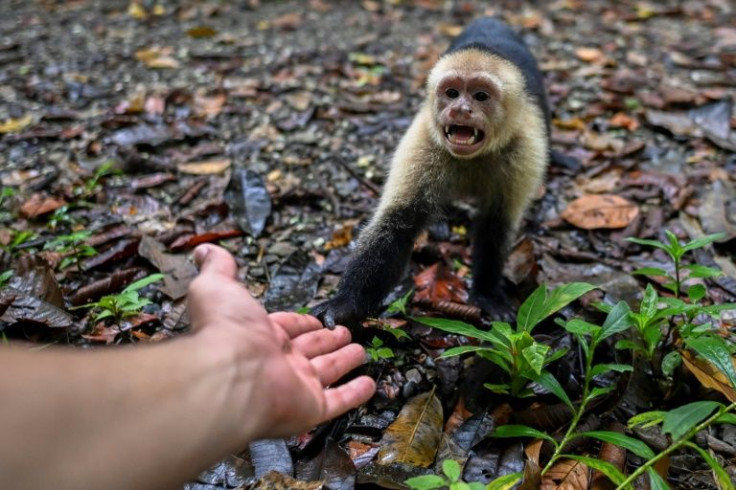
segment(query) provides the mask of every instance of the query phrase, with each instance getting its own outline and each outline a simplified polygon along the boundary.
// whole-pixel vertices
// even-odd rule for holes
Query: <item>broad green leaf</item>
[[[586,465],[601,472],[605,475],[616,485],[621,485],[627,477],[617,469],[613,464],[593,458],[583,456],[566,454],[561,457],[567,458],[583,462]],[[624,488],[631,489],[630,485]]]
[[[450,459],[445,459],[442,463],[442,468],[443,472],[451,481],[455,482],[459,480],[461,475],[461,468],[457,461]]]
[[[442,488],[446,483],[446,479],[436,475],[424,475],[422,476],[414,477],[409,479],[404,482],[410,488],[416,490],[433,490]]]
[[[666,481],[651,467],[647,469],[647,473],[649,477],[650,484],[651,490],[671,490]]]
[[[646,459],[651,459],[655,457],[655,453],[643,442],[639,440],[617,432],[607,431],[590,431],[578,434],[578,436],[594,438],[599,440],[617,445],[630,451],[640,457]]]
[[[541,374],[532,380],[542,386],[555,395],[569,407],[574,413],[575,407],[558,381],[550,372],[545,370],[541,372]]]
[[[718,269],[697,264],[690,264],[682,267],[682,269],[689,271],[688,278],[710,278],[719,277],[723,275],[722,271]]]
[[[627,330],[633,325],[630,316],[630,307],[623,301],[619,301],[614,307],[608,315],[602,326],[602,332],[598,340],[599,341],[618,333]]]
[[[523,474],[521,473],[512,473],[497,478],[492,481],[485,486],[485,490],[511,490],[517,483],[521,481]]]
[[[526,299],[519,308],[517,316],[517,329],[520,331],[530,331],[542,319],[541,315],[547,296],[546,285],[541,284]]]
[[[594,336],[601,331],[601,327],[583,320],[575,318],[567,322],[563,325],[566,330],[571,333],[579,335],[589,335]]]
[[[498,384],[484,383],[484,387],[494,393],[503,394],[510,394],[510,386],[507,384]]]
[[[109,310],[105,310],[95,316],[95,322],[99,322],[98,321],[106,318],[111,317],[114,315],[113,311]]]
[[[439,330],[458,335],[475,338],[482,340],[491,341],[497,340],[496,336],[490,335],[487,331],[479,329],[467,323],[461,321],[442,318],[420,317],[412,317],[412,320]]]
[[[643,239],[632,237],[626,239],[627,241],[641,245],[649,246],[665,250],[667,249],[667,245],[661,242],[656,240]]]
[[[530,437],[539,439],[543,439],[552,443],[556,448],[558,444],[554,438],[547,434],[536,429],[522,425],[514,425],[508,424],[497,427],[495,431],[491,435],[491,437],[501,438],[522,437]]]
[[[485,485],[479,482],[472,482],[468,483],[470,490],[485,490]]]
[[[726,236],[724,233],[716,233],[699,238],[692,241],[683,246],[683,250],[688,251],[703,247],[715,241],[722,239]]]
[[[620,373],[633,371],[633,367],[629,365],[623,364],[619,364],[611,363],[609,364],[605,363],[594,365],[591,369],[590,377],[594,377],[607,372],[612,371],[618,372]]]
[[[662,422],[665,417],[667,412],[661,411],[650,411],[641,413],[629,419],[628,424],[628,428],[632,428],[637,427],[647,428],[658,424]]]
[[[714,423],[721,424],[727,424],[736,425],[736,414],[732,413],[724,413],[715,420]]]
[[[677,261],[681,258],[685,251],[681,245],[676,235],[669,230],[665,230],[665,233],[669,241],[669,247],[664,249]]]
[[[636,342],[628,339],[622,339],[617,341],[615,345],[615,349],[620,349],[618,350],[626,349],[630,349],[634,351],[640,352],[644,351],[642,346]]]
[[[465,354],[469,352],[489,351],[492,352],[495,350],[489,347],[477,346],[460,346],[448,349],[439,356],[439,358],[445,358]]]
[[[565,356],[569,350],[568,348],[561,348],[548,355],[547,356],[545,360],[545,366],[546,366],[559,359]]]
[[[720,490],[735,490],[734,482],[723,467],[719,464],[717,460],[711,456],[708,452],[691,442],[686,442],[685,445],[698,452],[711,468],[719,484]]]
[[[537,376],[540,374],[544,365],[545,358],[550,349],[550,347],[544,344],[534,342],[533,344],[525,348],[521,351],[524,358]]]
[[[593,388],[590,392],[589,399],[593,399],[607,394],[614,390],[617,387],[613,386],[610,386],[606,387],[597,387]]]
[[[587,293],[597,288],[593,284],[578,282],[580,283],[572,283],[563,285],[549,292],[544,304],[544,313],[540,320],[550,316]]]
[[[156,273],[148,276],[132,283],[126,287],[123,291],[123,293],[139,290],[150,284],[157,282],[163,279],[164,275],[160,273]]]
[[[510,354],[489,350],[478,350],[478,355],[490,361],[495,364],[508,373],[511,374],[512,368],[512,361],[506,359]]]
[[[704,298],[707,292],[706,287],[702,284],[696,284],[689,287],[687,291],[688,298],[693,302],[697,302]]]
[[[661,268],[653,267],[643,267],[633,271],[632,274],[638,275],[655,276],[662,276],[666,277],[668,275],[667,271]]]
[[[736,388],[736,369],[734,366],[731,353],[728,345],[725,339],[712,335],[703,335],[699,337],[686,339],[686,345],[700,356],[712,364],[725,375],[733,387]]]
[[[647,284],[640,306],[639,313],[645,316],[646,319],[652,319],[657,312],[659,297],[654,289],[651,284]]]
[[[472,490],[470,485],[469,484],[465,482],[460,481],[458,482],[452,482],[449,486],[449,490]]]
[[[714,316],[718,314],[723,311],[727,311],[736,310],[736,303],[724,303],[720,304],[714,305],[709,305],[701,308],[702,311],[711,315]]]
[[[672,351],[667,354],[663,358],[661,363],[661,367],[662,373],[666,376],[671,376],[674,372],[682,363],[682,357],[678,351]]]
[[[665,414],[662,426],[663,432],[671,434],[674,440],[678,440],[690,430],[710,415],[714,410],[723,405],[714,401],[698,401],[677,408],[670,411]]]

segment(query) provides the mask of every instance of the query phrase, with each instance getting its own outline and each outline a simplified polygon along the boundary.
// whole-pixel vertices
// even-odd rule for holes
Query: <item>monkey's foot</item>
[[[336,296],[312,308],[308,313],[319,319],[326,328],[333,329],[338,325],[343,325],[349,328],[353,331],[366,316],[360,312],[350,300]]]
[[[481,308],[489,317],[491,321],[498,321],[510,323],[516,320],[516,311],[506,294],[502,292],[498,292],[491,294],[481,294],[476,292],[471,294],[470,302]]]

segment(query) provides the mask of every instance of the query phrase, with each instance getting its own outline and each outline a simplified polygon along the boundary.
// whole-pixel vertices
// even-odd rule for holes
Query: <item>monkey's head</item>
[[[505,142],[515,103],[523,85],[519,70],[506,60],[478,50],[464,50],[447,55],[440,59],[429,75],[427,89],[432,118],[432,135],[435,141],[456,158],[469,159],[483,154]]]

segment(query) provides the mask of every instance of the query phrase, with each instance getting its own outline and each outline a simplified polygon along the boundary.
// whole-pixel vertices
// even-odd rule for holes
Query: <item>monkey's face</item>
[[[494,121],[499,119],[500,104],[498,87],[490,77],[483,73],[464,74],[459,72],[450,72],[439,80],[434,91],[434,119],[444,147],[454,156],[462,158],[471,158],[481,153],[492,134]]]

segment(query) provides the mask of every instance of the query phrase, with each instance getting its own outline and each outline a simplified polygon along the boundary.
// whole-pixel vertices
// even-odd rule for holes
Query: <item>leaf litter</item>
[[[552,285],[583,280],[600,285],[596,299],[635,301],[645,286],[629,273],[644,264],[663,264],[664,256],[624,242],[626,237],[663,238],[662,229],[672,229],[683,242],[704,233],[726,232],[726,237],[697,256],[698,264],[722,263],[725,275],[708,282],[714,299],[735,301],[733,192],[736,172],[733,102],[735,91],[733,13],[723,1],[711,0],[698,5],[643,2],[627,3],[563,1],[539,6],[508,2],[491,6],[474,0],[453,6],[451,23],[443,2],[420,0],[409,2],[251,2],[241,5],[219,2],[154,3],[133,1],[101,9],[89,2],[21,4],[0,21],[4,37],[0,44],[0,192],[0,238],[0,274],[11,270],[11,279],[0,283],[0,332],[7,339],[76,344],[145,342],[180,334],[189,322],[181,299],[195,271],[187,255],[198,242],[217,241],[235,252],[248,288],[274,309],[297,309],[325,299],[335,287],[347,253],[375,204],[386,164],[421,100],[426,72],[452,37],[472,18],[486,13],[502,14],[521,30],[543,66],[555,116],[552,127],[553,146],[574,159],[574,166],[551,166],[543,194],[530,213],[504,274],[514,285],[510,299],[517,304],[543,280]],[[375,331],[396,357],[365,369],[379,381],[379,393],[365,410],[388,421],[380,427],[341,427],[337,443],[324,444],[316,469],[295,473],[330,482],[334,488],[351,488],[353,471],[341,451],[346,448],[360,470],[354,484],[394,485],[425,470],[377,466],[371,459],[389,444],[381,436],[404,408],[442,382],[438,405],[450,414],[460,394],[468,397],[468,422],[454,433],[469,481],[489,482],[492,476],[524,470],[524,455],[516,448],[498,446],[486,438],[462,440],[486,429],[466,424],[486,418],[489,394],[471,387],[471,365],[434,360],[444,350],[470,341],[437,333],[395,313],[372,324],[396,323],[414,339],[399,341],[388,331]],[[417,245],[407,279],[387,302],[418,289],[404,307],[410,315],[433,314],[479,322],[465,291],[470,263],[467,235],[451,232]],[[124,325],[93,321],[84,311],[70,308],[122,291],[130,282],[160,271],[166,281],[141,292],[154,303]],[[217,479],[199,477],[198,488],[233,487],[257,480],[247,453],[219,463]],[[92,232],[85,243],[97,253],[61,270],[62,252],[42,250],[44,243],[79,230]],[[734,392],[712,367],[683,349],[683,368],[693,373],[688,389],[711,389],[730,398]],[[563,459],[549,477],[583,489],[582,463]],[[725,456],[736,440],[725,428],[713,432],[715,452]],[[594,410],[625,422],[614,395]],[[576,366],[572,361],[556,373],[575,394]],[[669,470],[684,485],[699,482],[695,473]],[[542,333],[552,342],[563,334],[547,325]],[[421,416],[401,415],[408,427],[419,425]],[[449,219],[453,225],[468,225],[462,213]],[[567,422],[548,413],[544,416],[559,428]],[[533,400],[544,409],[551,405],[544,394]],[[594,316],[591,299],[577,308]],[[643,402],[632,385],[626,399]],[[314,487],[289,479],[287,488]],[[433,465],[430,446],[421,464]],[[280,477],[264,473],[263,486]],[[666,396],[678,400],[675,387]]]

